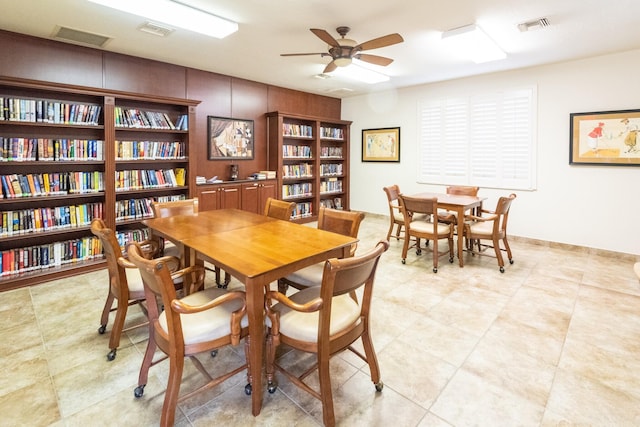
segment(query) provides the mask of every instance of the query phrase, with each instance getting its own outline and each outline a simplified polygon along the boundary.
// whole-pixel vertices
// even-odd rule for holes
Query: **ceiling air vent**
[[[540,18],[538,19],[521,23],[517,25],[517,26],[520,31],[521,32],[525,32],[531,29],[542,28],[550,26],[550,21],[546,18]]]
[[[103,47],[112,39],[109,37],[65,27],[57,27],[57,28],[53,35],[54,38],[78,43],[91,46],[99,47]]]
[[[138,27],[138,30],[151,34],[158,36],[165,37],[174,31],[174,29],[169,27],[165,26],[152,22],[147,22]]]

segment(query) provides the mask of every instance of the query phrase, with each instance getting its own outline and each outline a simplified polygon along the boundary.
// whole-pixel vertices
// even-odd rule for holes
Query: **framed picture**
[[[253,120],[246,120],[231,118],[227,118],[207,116],[208,132],[208,156],[209,160],[234,159],[254,159],[254,125]]]
[[[394,127],[392,128],[368,129],[362,130],[362,162],[400,162],[400,127]]]
[[[570,164],[630,166],[640,166],[640,138],[638,134],[640,130],[640,110],[620,110],[599,112],[577,113],[570,114]]]

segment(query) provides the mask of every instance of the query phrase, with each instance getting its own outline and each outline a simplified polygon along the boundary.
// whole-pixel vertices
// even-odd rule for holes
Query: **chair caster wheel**
[[[217,348],[216,350],[212,350],[210,353],[212,358],[216,357],[218,353],[218,352]]]
[[[514,263],[514,260],[513,259],[509,259],[509,263],[512,264]]]
[[[435,266],[433,269],[433,273],[437,273],[438,271],[438,270]]]
[[[454,262],[454,258],[452,256],[450,259],[449,257],[449,262],[452,263]]]
[[[403,258],[401,262],[403,263],[401,264],[406,264],[406,260],[404,259]]]
[[[98,330],[98,333],[102,335],[103,334],[105,333],[106,329],[106,325],[101,325]]]
[[[137,398],[139,398],[143,396],[144,390],[145,385],[140,385],[134,389],[134,396]]]
[[[116,349],[112,349],[107,355],[107,360],[109,361],[113,361],[115,359],[116,355]]]
[[[277,383],[273,382],[269,382],[267,387],[267,391],[271,394],[275,393],[277,389]]]
[[[505,271],[504,267],[500,267],[500,272],[502,273],[506,272]]]
[[[421,255],[421,249],[417,249],[416,251],[416,255]]]
[[[247,384],[244,389],[246,395],[249,396],[252,394],[252,386],[251,384]]]
[[[384,385],[382,381],[381,381],[378,383],[374,384],[377,392],[381,392],[383,389]]]

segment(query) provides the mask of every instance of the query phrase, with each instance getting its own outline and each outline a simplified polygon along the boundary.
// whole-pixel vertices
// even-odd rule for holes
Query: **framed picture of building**
[[[208,134],[208,156],[209,160],[232,159],[254,159],[254,124],[253,120],[207,116]]]

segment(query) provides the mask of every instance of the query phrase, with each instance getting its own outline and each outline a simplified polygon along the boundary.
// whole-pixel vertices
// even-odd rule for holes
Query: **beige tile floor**
[[[392,238],[391,249],[384,254],[377,275],[374,308],[373,334],[385,387],[382,393],[376,393],[362,361],[346,353],[331,360],[337,423],[343,426],[640,426],[640,285],[632,269],[634,259],[581,248],[560,248],[513,238],[514,263],[501,275],[493,258],[466,255],[463,270],[443,258],[437,274],[432,273],[430,252],[417,256],[410,250],[405,266],[400,261],[401,243]],[[135,400],[133,391],[146,342],[145,328],[126,333],[114,362],[106,362],[108,336],[96,333],[106,290],[106,270],[0,294],[0,426],[157,426],[167,378],[167,364],[154,367],[143,397]],[[245,377],[241,373],[224,384],[178,406],[176,426],[232,425],[237,426],[311,426],[321,424],[321,404],[280,377],[278,391],[271,395],[265,392],[263,410],[257,418],[251,415],[249,398],[244,394]],[[386,218],[369,214],[361,226],[361,248],[369,247],[386,234]],[[204,354],[201,359],[214,370],[243,359],[242,347],[223,349],[214,360]],[[183,384],[184,391],[203,381],[188,362]],[[283,351],[281,357],[297,364],[302,355]],[[130,323],[142,316],[133,310]]]

